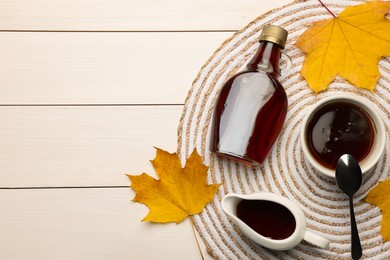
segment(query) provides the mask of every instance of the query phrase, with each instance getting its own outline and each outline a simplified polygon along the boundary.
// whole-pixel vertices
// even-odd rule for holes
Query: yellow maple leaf
[[[150,210],[146,217],[141,221],[147,221],[163,223],[172,222],[179,223],[188,216],[200,213],[207,204],[212,200],[220,185],[218,184],[207,185],[207,175],[208,167],[202,163],[202,159],[195,149],[187,160],[184,168],[181,167],[180,159],[176,153],[171,154],[156,147],[156,157],[151,162],[157,173],[161,179],[157,180],[144,173],[140,175],[128,175],[131,181],[131,188],[137,193],[132,201],[145,204]]]
[[[389,180],[378,183],[374,188],[370,190],[366,198],[365,197],[366,202],[373,204],[377,206],[381,209],[382,213],[381,233],[385,241],[390,241],[390,180]]]
[[[380,75],[377,65],[381,57],[390,55],[390,21],[384,17],[390,8],[390,2],[380,1],[374,1],[354,6],[348,7],[337,17],[316,22],[301,35],[297,39],[296,45],[307,54],[302,68],[301,73],[315,93],[326,89],[335,78],[338,75],[348,80],[355,86],[373,91]]]

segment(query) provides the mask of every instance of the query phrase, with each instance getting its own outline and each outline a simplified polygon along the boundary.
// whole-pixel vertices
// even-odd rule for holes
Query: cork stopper
[[[281,27],[273,25],[265,25],[261,34],[259,41],[266,41],[274,43],[280,45],[283,49],[285,46],[285,45],[287,38],[288,32],[284,29]]]

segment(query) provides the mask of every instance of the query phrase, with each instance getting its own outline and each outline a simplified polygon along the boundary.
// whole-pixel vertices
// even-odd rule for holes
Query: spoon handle
[[[359,236],[356,223],[354,212],[353,204],[353,200],[352,195],[349,200],[350,208],[351,228],[351,243],[352,241],[351,247],[352,259],[360,259],[362,255],[362,250]]]

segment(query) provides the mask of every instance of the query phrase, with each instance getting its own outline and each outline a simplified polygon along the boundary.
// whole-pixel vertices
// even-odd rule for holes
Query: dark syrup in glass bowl
[[[341,155],[346,154],[350,154],[358,161],[362,161],[369,153],[374,143],[375,131],[372,121],[368,114],[358,106],[348,102],[339,101],[330,103],[324,105],[314,112],[308,123],[305,135],[309,150],[314,159],[327,168],[335,170],[337,162]]]

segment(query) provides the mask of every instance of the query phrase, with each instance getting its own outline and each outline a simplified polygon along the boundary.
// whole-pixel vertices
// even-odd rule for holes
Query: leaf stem
[[[194,219],[193,221],[193,216],[189,216],[189,217],[191,224],[193,233],[198,247],[198,249],[200,253],[202,260],[206,260],[205,259],[204,257],[201,249],[200,246],[196,233],[195,228]]]
[[[330,10],[321,0],[318,0],[323,7],[335,18],[336,18],[336,15],[331,11]]]

